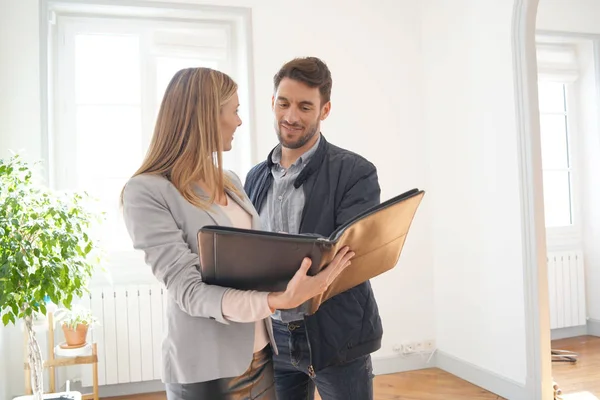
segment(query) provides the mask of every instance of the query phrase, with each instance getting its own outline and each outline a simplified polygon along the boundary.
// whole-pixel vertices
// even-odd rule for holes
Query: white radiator
[[[564,328],[578,326],[586,324],[586,303],[584,269],[583,256],[581,251],[570,251],[568,252],[550,252],[547,257],[550,310],[550,317],[551,329]]]
[[[90,290],[89,301],[85,298],[83,304],[88,305],[101,324],[91,331],[89,339],[96,341],[99,355],[98,385],[106,385],[137,382],[157,380],[161,378],[161,347],[163,335],[163,324],[166,324],[165,316],[166,292],[160,284],[154,285],[133,285],[94,289]],[[83,368],[81,374],[83,386],[92,386],[91,368]]]

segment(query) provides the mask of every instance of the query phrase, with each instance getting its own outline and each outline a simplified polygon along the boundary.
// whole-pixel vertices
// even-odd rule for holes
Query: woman
[[[316,277],[306,276],[311,260],[305,259],[283,293],[269,293],[236,290],[203,283],[199,268],[197,233],[202,226],[215,224],[256,229],[260,229],[259,218],[236,175],[222,171],[222,152],[232,149],[233,134],[241,122],[237,112],[238,104],[237,85],[231,78],[220,72],[205,68],[180,70],[172,79],[166,90],[159,112],[152,140],[143,164],[123,188],[122,199],[124,219],[135,248],[142,250],[154,274],[167,288],[167,331],[163,342],[162,373],[169,400],[238,399],[275,399],[270,349],[274,343],[269,315],[276,309],[294,308],[325,290],[331,281],[348,265],[354,254],[345,248],[339,252],[333,262]]]

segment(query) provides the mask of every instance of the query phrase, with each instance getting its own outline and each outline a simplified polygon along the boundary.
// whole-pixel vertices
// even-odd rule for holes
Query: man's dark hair
[[[318,58],[314,57],[306,57],[304,58],[296,58],[283,65],[273,78],[275,92],[277,90],[281,81],[285,78],[289,78],[303,83],[312,88],[318,88],[321,96],[322,105],[330,101],[332,82],[331,74],[326,64]]]

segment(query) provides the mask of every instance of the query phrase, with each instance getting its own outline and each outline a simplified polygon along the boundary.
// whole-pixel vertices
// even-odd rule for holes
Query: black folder
[[[220,226],[205,226],[198,231],[199,253],[202,278],[206,283],[243,290],[274,291],[284,291],[288,282],[298,270],[304,257],[308,257],[313,261],[308,274],[314,275],[330,263],[339,249],[348,245],[355,255],[350,266],[340,274],[325,292],[311,301],[310,312],[314,313],[323,302],[335,295],[358,285],[395,267],[398,261],[411,225],[425,192],[418,189],[412,189],[365,211],[343,224],[328,237],[302,234],[288,234]]]

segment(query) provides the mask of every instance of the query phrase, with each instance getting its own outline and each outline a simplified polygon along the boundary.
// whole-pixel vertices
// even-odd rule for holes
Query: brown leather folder
[[[355,254],[351,264],[336,279],[324,293],[312,299],[308,313],[314,313],[324,301],[336,295],[394,268],[397,264],[414,217],[424,195],[424,190],[412,189],[367,210],[341,226],[328,237],[278,233],[219,226],[205,226],[199,230],[198,235],[201,271],[204,282],[211,284],[245,290],[274,291],[284,291],[288,282],[297,271],[304,257],[310,257],[313,262],[308,273],[313,276],[330,263],[339,249],[347,245]]]

